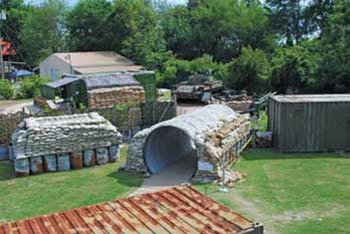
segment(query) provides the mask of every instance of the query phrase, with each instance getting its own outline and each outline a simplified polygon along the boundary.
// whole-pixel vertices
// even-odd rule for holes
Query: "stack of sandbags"
[[[249,119],[249,115],[239,115],[231,122],[225,122],[218,128],[208,132],[206,136],[205,142],[206,154],[210,157],[215,157],[212,159],[220,161],[221,157],[224,157],[227,152],[234,150],[234,146],[238,152],[242,151],[245,144],[249,137],[248,137],[250,133],[251,127]],[[233,152],[229,152],[233,154],[237,154],[238,153]],[[238,155],[231,155],[236,156]]]
[[[38,118],[29,118],[24,120],[19,126],[13,137],[13,142],[15,150],[15,155],[21,155],[27,157],[34,157],[43,155],[58,154],[82,151],[88,149],[94,149],[102,147],[107,147],[120,144],[122,139],[121,135],[113,125],[97,113],[90,113],[88,114],[79,114],[67,116],[48,117]]]
[[[127,86],[125,87],[102,88],[88,91],[88,98],[89,108],[99,108],[112,107],[116,104],[127,103],[141,103],[145,102],[145,92],[143,86]]]

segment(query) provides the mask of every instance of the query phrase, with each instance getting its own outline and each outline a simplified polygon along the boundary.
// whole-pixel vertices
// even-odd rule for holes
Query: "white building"
[[[67,53],[55,53],[51,55],[44,60],[40,64],[40,75],[43,77],[49,77],[53,80],[59,79],[62,75],[66,73],[71,74],[93,74],[110,73],[114,73],[120,71],[137,71],[142,69],[142,67],[137,65],[129,59],[121,55],[114,52],[71,52]]]

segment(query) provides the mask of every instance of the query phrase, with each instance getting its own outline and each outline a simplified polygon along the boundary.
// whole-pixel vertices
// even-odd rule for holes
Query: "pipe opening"
[[[180,162],[185,165],[188,170],[193,170],[193,174],[195,173],[197,165],[197,150],[194,142],[190,136],[184,131],[180,129],[175,127],[166,126],[155,129],[147,138],[144,150],[144,155],[146,164],[149,170],[152,174],[156,174],[160,171]]]

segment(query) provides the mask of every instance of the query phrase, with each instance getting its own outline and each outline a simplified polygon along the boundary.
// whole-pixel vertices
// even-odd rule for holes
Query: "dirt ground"
[[[14,100],[4,101],[0,101],[0,114],[13,113],[20,111],[24,107],[32,105],[33,101],[32,99],[27,99],[25,100]]]
[[[178,116],[186,114],[191,112],[195,110],[205,106],[205,104],[198,103],[194,102],[178,102],[177,105],[177,114]]]

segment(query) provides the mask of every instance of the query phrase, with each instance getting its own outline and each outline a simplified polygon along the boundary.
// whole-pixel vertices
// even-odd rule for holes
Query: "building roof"
[[[277,95],[271,96],[271,98],[279,102],[284,103],[298,103],[319,102],[321,103],[326,102],[350,102],[350,94],[315,94],[311,95]]]
[[[77,81],[77,79],[68,77],[64,77],[66,78],[60,79],[46,84],[44,85],[55,89],[66,85],[71,83]]]
[[[263,233],[254,231],[256,224],[233,211],[216,202],[188,186],[181,186],[153,193],[149,193],[90,206],[69,210],[64,212],[27,219],[0,225],[0,234],[5,233],[11,233],[17,231],[20,233],[33,233],[37,234],[46,233],[149,233],[230,233]]]
[[[133,78],[133,74],[129,73],[115,73],[111,74],[105,74],[83,75],[64,75],[64,79],[70,78],[71,79],[80,79],[84,81],[88,90],[94,89],[105,88],[113,87],[128,86],[139,86],[140,84],[138,81]]]
[[[102,51],[100,52],[79,52],[59,53],[55,53],[54,56],[56,56],[65,62],[71,65],[76,73],[83,74],[108,73],[120,71],[137,71],[142,69],[142,67],[137,65],[131,60],[121,55],[114,52]]]

